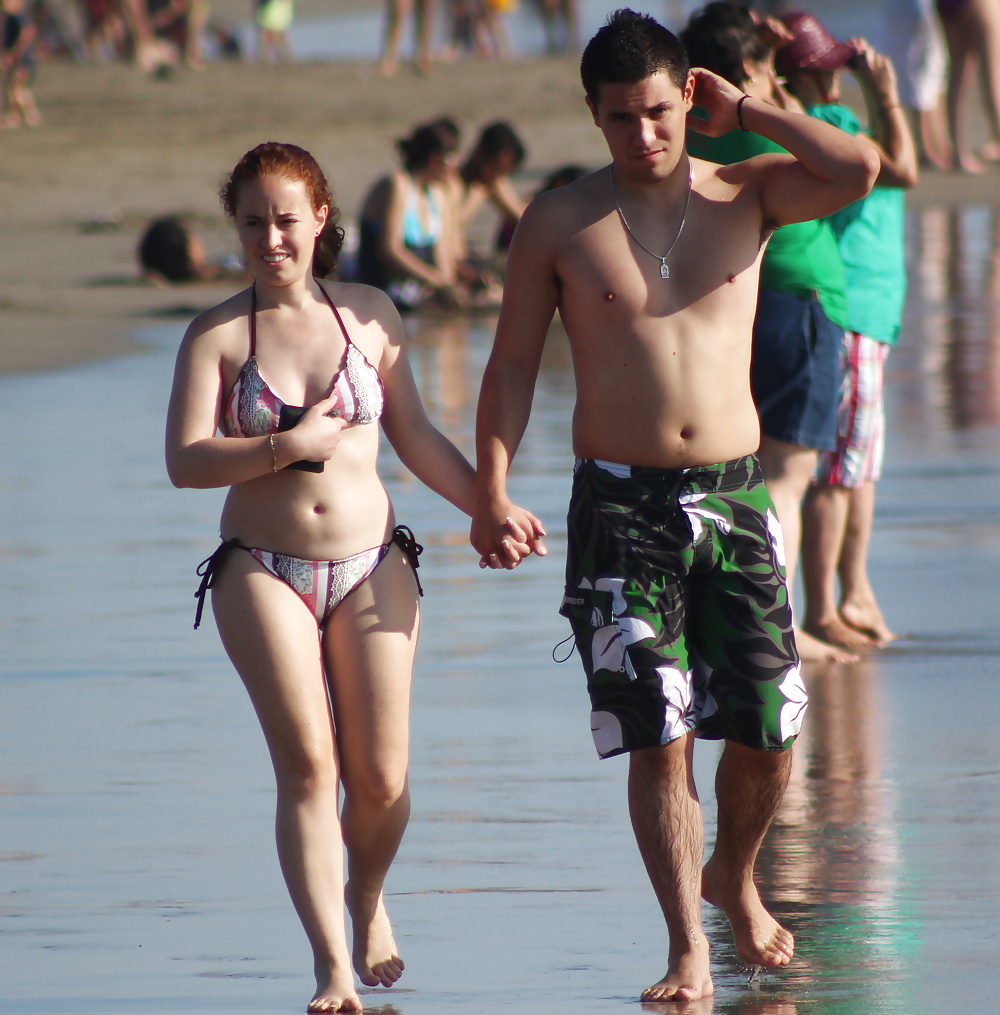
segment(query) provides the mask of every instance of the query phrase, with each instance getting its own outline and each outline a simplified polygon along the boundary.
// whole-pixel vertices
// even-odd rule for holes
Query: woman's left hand
[[[291,455],[290,460],[328,461],[333,457],[347,423],[341,417],[328,415],[330,411],[336,409],[337,395],[332,395],[310,407],[299,422],[290,430],[283,433],[281,442],[287,455]]]

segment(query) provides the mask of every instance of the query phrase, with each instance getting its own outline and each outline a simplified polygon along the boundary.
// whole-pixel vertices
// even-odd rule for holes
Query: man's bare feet
[[[805,616],[802,630],[823,643],[847,649],[856,649],[873,648],[876,644],[875,638],[863,630],[849,624],[837,613],[832,617],[816,619]]]
[[[794,955],[794,936],[768,913],[760,899],[756,886],[752,879],[732,891],[726,891],[716,880],[707,864],[702,877],[702,895],[705,900],[721,909],[729,919],[739,957],[750,966],[777,967],[789,963]]]
[[[317,989],[306,1010],[310,1013],[361,1012],[364,1008],[354,988],[353,974],[344,964],[338,964],[332,967],[316,968]]]
[[[839,613],[845,624],[867,636],[878,647],[883,647],[899,637],[888,626],[878,606],[874,601],[864,603],[846,600],[839,606]]]
[[[640,999],[643,1002],[658,1002],[669,1001],[674,1002],[693,1001],[713,996],[714,985],[711,979],[709,961],[709,946],[707,938],[702,934],[691,949],[670,960],[667,973],[662,979],[642,992]]]
[[[353,930],[353,964],[358,975],[364,985],[389,987],[399,979],[404,969],[404,964],[398,954],[391,927],[381,894],[372,903],[356,896],[349,882],[345,887],[345,900],[351,917]]]
[[[834,662],[849,663],[859,661],[859,657],[855,654],[837,646],[822,641],[800,628],[795,628],[795,635],[796,645],[801,662]]]

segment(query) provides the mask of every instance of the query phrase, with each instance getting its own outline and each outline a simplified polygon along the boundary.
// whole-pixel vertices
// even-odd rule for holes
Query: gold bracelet
[[[269,443],[271,451],[272,463],[272,472],[276,474],[278,470],[275,441],[275,434],[269,434]]]

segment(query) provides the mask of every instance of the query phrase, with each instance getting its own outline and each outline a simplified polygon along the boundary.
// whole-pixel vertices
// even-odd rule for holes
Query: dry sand
[[[3,238],[0,277],[0,372],[34,371],[129,351],[136,329],[153,321],[183,320],[231,292],[232,284],[158,288],[137,282],[135,248],[141,225],[153,215],[184,210],[196,216],[210,254],[234,251],[234,242],[215,197],[221,177],[245,150],[264,139],[294,142],[312,150],[327,171],[346,216],[354,212],[369,181],[394,163],[392,142],[414,123],[446,112],[458,118],[470,140],[478,124],[501,117],[516,123],[530,150],[523,185],[529,193],[536,178],[557,165],[571,161],[597,167],[605,161],[603,141],[584,108],[575,59],[498,63],[463,62],[441,66],[425,78],[406,70],[387,81],[371,65],[326,63],[285,66],[219,63],[199,72],[181,69],[161,81],[124,66],[43,65],[34,89],[45,120],[38,130],[0,131],[0,217]],[[998,198],[998,172],[975,178],[947,173],[927,173],[911,198],[912,203],[992,203]]]

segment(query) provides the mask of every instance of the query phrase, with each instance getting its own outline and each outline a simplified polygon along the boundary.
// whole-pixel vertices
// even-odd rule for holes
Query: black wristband
[[[750,96],[745,94],[737,101],[736,108],[736,114],[738,125],[740,130],[746,132],[747,130],[743,123],[742,114],[742,107],[744,103]]]

